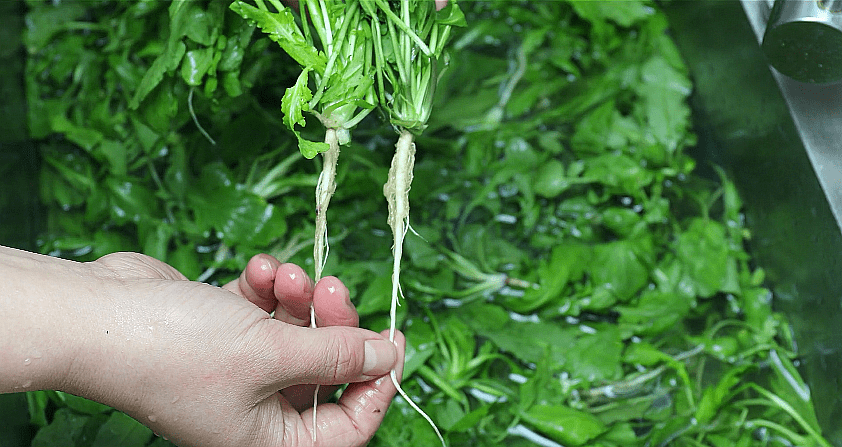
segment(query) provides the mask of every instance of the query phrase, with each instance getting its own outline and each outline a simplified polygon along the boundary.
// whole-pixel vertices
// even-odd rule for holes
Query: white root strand
[[[315,191],[316,221],[316,226],[314,238],[314,253],[315,280],[316,284],[321,278],[329,251],[327,223],[327,210],[331,199],[336,189],[335,177],[339,154],[339,145],[336,129],[328,128],[325,133],[325,143],[329,144],[329,149],[323,153],[323,167],[318,179]],[[320,386],[316,383],[313,399],[313,424],[312,439],[315,444],[316,439],[317,409]],[[311,302],[310,311],[310,328],[316,328],[316,318],[314,306]]]
[[[414,137],[410,132],[403,130],[396,145],[396,151],[391,164],[387,181],[384,187],[384,192],[388,205],[388,221],[393,233],[393,255],[392,294],[390,312],[390,341],[394,341],[396,329],[396,309],[399,304],[400,292],[400,270],[403,247],[403,243],[408,226],[409,214],[409,191],[413,176],[415,153]]]
[[[402,295],[400,285],[400,270],[404,239],[409,226],[409,191],[412,180],[415,157],[415,150],[414,137],[409,131],[402,129],[397,143],[395,152],[384,189],[384,193],[388,204],[388,222],[392,230],[394,239],[393,254],[392,293],[390,311],[390,321],[389,340],[394,342],[396,327],[396,311],[399,304],[399,299]],[[432,420],[406,393],[399,384],[395,370],[391,370],[390,376],[395,387],[408,404],[428,422],[435,432],[444,447],[446,443],[438,428]]]
[[[323,167],[318,179],[315,191],[316,223],[314,242],[315,281],[320,280],[329,250],[327,235],[327,210],[331,199],[336,189],[336,184],[335,180],[337,163],[340,152],[336,129],[327,129],[325,133],[325,143],[329,144],[329,149],[323,153]]]

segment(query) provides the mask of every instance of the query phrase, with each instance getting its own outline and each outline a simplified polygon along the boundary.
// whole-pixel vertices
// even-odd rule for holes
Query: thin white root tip
[[[316,443],[317,433],[316,429],[317,425],[317,412],[318,400],[320,385],[316,384],[313,397],[313,403],[312,432],[312,440],[314,444]],[[310,310],[311,321],[310,326],[312,328],[317,328],[316,323],[315,310],[313,305],[311,303]]]
[[[432,427],[441,443],[442,447],[448,447],[441,433],[435,423],[406,393],[401,387],[398,382],[395,370],[391,370],[390,375],[391,379],[398,392],[409,405],[426,420],[431,427]]]

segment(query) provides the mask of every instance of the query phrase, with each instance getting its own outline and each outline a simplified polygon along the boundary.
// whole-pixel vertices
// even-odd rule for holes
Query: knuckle
[[[354,344],[350,337],[340,332],[337,336],[331,338],[327,347],[329,356],[332,360],[331,366],[332,370],[329,375],[330,379],[337,383],[344,382],[346,378],[352,375],[358,375],[362,369],[361,356],[357,355],[354,348]]]

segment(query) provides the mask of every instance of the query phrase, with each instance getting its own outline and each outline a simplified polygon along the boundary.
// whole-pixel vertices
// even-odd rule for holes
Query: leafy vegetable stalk
[[[261,28],[304,68],[295,85],[287,90],[282,101],[285,124],[297,135],[300,151],[305,157],[312,158],[323,152],[324,162],[316,191],[316,224],[314,252],[316,282],[320,279],[327,252],[327,224],[326,213],[335,188],[335,175],[340,145],[350,142],[349,130],[362,120],[373,108],[374,99],[370,42],[366,34],[368,29],[362,25],[359,2],[301,0],[300,26],[296,21],[295,14],[278,0],[269,0],[276,11],[272,12],[262,0],[257,0],[257,8],[241,1],[231,4],[232,9]],[[312,112],[326,128],[324,143],[314,142],[303,138],[295,126],[307,126],[303,112]],[[310,72],[314,75],[315,94],[310,88]]]
[[[432,111],[432,103],[438,76],[438,66],[452,26],[464,24],[464,17],[454,2],[440,12],[435,11],[433,1],[400,1],[398,12],[391,9],[393,3],[382,0],[375,0],[361,3],[371,20],[371,32],[374,42],[374,46],[379,104],[386,112],[391,123],[399,133],[395,152],[383,191],[388,203],[388,221],[393,234],[393,265],[389,339],[394,341],[396,329],[396,311],[401,293],[400,282],[400,271],[404,237],[409,227],[409,192],[412,180],[415,160],[415,136],[423,132]],[[408,403],[431,424],[443,446],[444,440],[435,423],[408,396],[400,386],[394,369],[390,375],[396,388]]]

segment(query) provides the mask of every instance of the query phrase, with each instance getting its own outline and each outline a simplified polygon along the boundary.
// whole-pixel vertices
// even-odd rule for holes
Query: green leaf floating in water
[[[521,414],[523,420],[543,434],[564,445],[575,446],[581,446],[605,432],[607,428],[600,420],[591,414],[562,405],[537,404]]]

